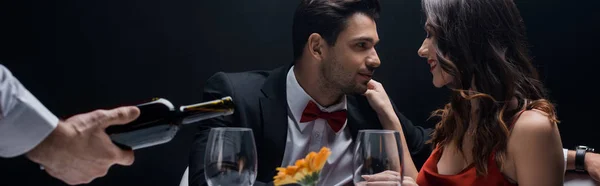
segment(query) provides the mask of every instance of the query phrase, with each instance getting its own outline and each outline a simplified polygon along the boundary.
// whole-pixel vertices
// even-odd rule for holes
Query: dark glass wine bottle
[[[234,104],[231,97],[225,97],[220,99],[196,104],[192,105],[182,106],[176,109],[171,102],[163,98],[157,98],[150,102],[138,105],[137,106],[140,110],[140,116],[135,120],[127,124],[121,125],[114,125],[107,128],[106,132],[114,143],[121,148],[134,150],[161,144],[169,142],[176,134],[182,125],[193,123],[211,118],[233,114],[234,110]]]

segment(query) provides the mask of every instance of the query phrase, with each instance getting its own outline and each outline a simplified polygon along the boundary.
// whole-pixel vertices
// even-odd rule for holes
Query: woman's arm
[[[401,135],[402,147],[403,155],[404,171],[404,175],[408,176],[416,180],[418,172],[412,159],[411,154],[408,148],[403,129],[400,122],[390,101],[388,96],[383,87],[380,83],[372,80],[368,83],[368,89],[364,95],[366,96],[371,106],[377,113],[380,121],[384,129],[399,131]]]
[[[562,144],[557,124],[551,123],[545,113],[535,110],[531,111],[525,111],[514,125],[508,142],[507,153],[515,167],[514,172],[515,178],[520,186],[540,185],[555,186],[563,185],[564,175],[564,157],[562,149]]]

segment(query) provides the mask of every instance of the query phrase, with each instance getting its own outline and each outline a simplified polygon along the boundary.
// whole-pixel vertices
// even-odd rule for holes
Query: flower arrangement
[[[286,168],[281,167],[277,168],[278,174],[274,178],[274,185],[278,186],[290,184],[305,186],[314,186],[318,183],[319,179],[320,172],[327,160],[327,159],[331,153],[330,149],[324,146],[318,153],[310,152],[304,159],[296,160],[295,165],[291,165]]]

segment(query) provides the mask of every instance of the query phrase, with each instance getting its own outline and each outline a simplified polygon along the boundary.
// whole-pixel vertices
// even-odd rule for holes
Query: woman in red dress
[[[523,21],[517,8],[512,0],[422,0],[422,6],[425,13],[427,37],[418,51],[419,55],[426,59],[433,77],[433,84],[437,87],[447,87],[453,90],[450,102],[442,109],[435,111],[433,115],[440,118],[431,140],[435,149],[420,171],[416,170],[404,141],[404,175],[414,178],[420,186],[441,185],[540,185],[547,186],[563,184],[564,164],[561,141],[554,107],[546,98],[545,90],[532,63],[528,52]],[[381,84],[371,80],[366,96],[379,115],[383,125],[387,128],[402,131],[401,125]],[[369,179],[375,182],[378,177],[374,176]]]

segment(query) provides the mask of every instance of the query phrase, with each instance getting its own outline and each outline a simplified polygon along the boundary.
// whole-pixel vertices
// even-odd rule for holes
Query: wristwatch
[[[575,171],[580,172],[585,172],[584,159],[585,161],[585,154],[588,152],[594,152],[594,148],[589,147],[580,145],[575,148],[576,152],[575,161]]]

